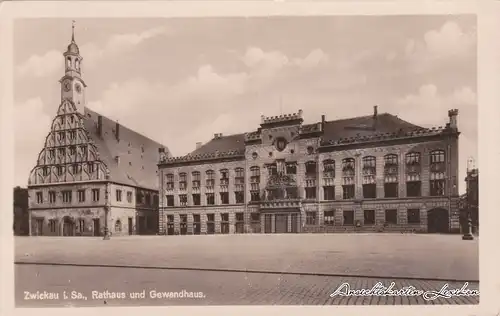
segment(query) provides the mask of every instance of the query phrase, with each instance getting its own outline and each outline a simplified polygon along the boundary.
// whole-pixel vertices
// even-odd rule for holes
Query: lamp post
[[[469,166],[473,163],[473,159],[469,157],[467,171],[466,184],[466,204],[467,220],[467,224],[466,228],[462,237],[462,240],[473,240],[474,238],[472,234],[472,223],[471,214],[470,187],[470,181],[471,179],[469,171],[470,171]]]
[[[110,186],[109,181],[110,177],[109,172],[108,170],[106,174],[105,194],[105,217],[104,221],[105,223],[103,240],[109,240],[110,238],[108,222],[109,213],[110,209],[109,187]]]

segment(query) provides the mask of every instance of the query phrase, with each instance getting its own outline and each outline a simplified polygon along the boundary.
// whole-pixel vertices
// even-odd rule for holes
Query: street
[[[461,288],[468,281],[467,289],[478,290],[478,241],[463,242],[458,235],[345,234],[327,235],[246,235],[121,237],[105,241],[95,238],[55,238],[46,237],[16,238],[15,268],[16,306],[54,306],[205,305],[278,305],[425,304],[478,304],[479,296],[458,296],[425,301],[421,296],[329,296],[345,282],[353,289],[369,289],[379,282],[387,287],[394,281],[394,290],[412,286],[417,290],[438,291],[447,283],[450,289]],[[58,298],[37,299],[36,291],[57,294]],[[64,299],[63,292],[69,297]]]

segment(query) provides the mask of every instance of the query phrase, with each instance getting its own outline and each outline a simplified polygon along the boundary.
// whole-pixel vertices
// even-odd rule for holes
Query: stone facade
[[[391,133],[382,124],[389,118],[385,113],[379,119],[375,108],[373,117],[354,118],[350,124],[323,121],[308,125],[302,124],[302,112],[271,118],[263,117],[261,127],[255,132],[228,136],[226,145],[222,145],[225,137],[216,133],[214,139],[187,156],[175,158],[160,157],[160,230],[160,234],[182,234],[276,232],[412,231],[419,232],[459,232],[458,191],[458,130],[456,126],[457,110],[449,111],[450,122],[443,128],[426,129],[404,122]],[[207,232],[208,214],[213,214],[214,229]],[[350,133],[353,137],[332,136],[327,134],[334,129],[339,133]],[[407,186],[417,183],[418,192],[407,193]],[[367,127],[359,122],[367,120],[378,124]],[[200,205],[194,205],[194,194],[200,196]],[[213,194],[214,202],[209,204],[207,194]],[[351,169],[344,163],[345,159],[351,159]],[[222,201],[226,191],[229,195],[228,200]],[[244,198],[236,200],[240,190]],[[199,216],[199,223],[194,221],[194,216]],[[198,225],[200,229],[195,231],[193,227]],[[227,228],[221,229],[223,223]]]

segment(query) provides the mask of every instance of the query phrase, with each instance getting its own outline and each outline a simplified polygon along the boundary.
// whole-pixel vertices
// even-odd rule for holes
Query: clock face
[[[80,84],[76,83],[78,84],[75,84],[75,88],[78,93],[81,93],[82,89]]]
[[[71,87],[71,82],[68,80],[63,83],[63,88],[66,92],[70,91]]]

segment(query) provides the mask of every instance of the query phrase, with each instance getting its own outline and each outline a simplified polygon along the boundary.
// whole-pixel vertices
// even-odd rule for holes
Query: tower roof
[[[75,25],[75,21],[73,21],[72,28],[72,35],[71,42],[68,46],[67,49],[67,53],[74,54],[79,54],[79,50],[78,46],[75,41],[74,35]]]

